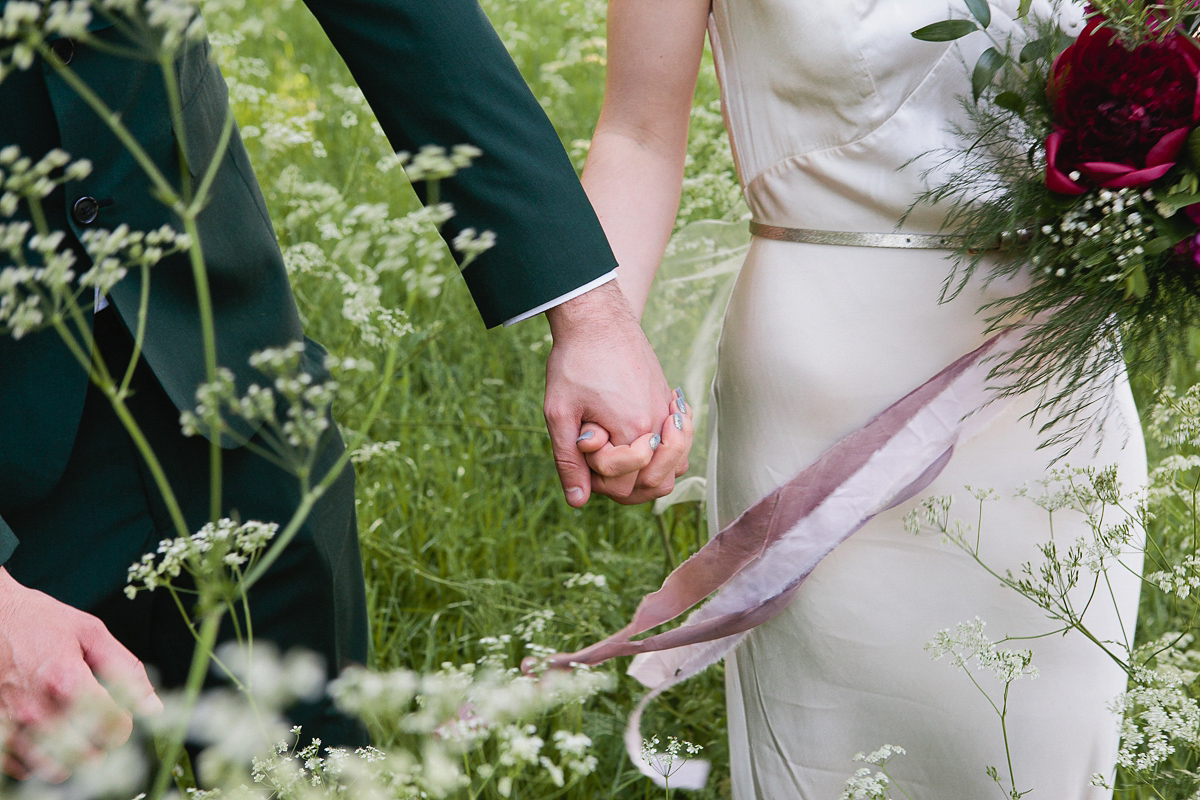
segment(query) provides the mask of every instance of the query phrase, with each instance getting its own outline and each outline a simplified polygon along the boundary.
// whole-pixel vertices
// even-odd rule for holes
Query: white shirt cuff
[[[617,278],[617,271],[613,270],[597,278],[590,282],[521,314],[505,321],[503,325],[507,327],[542,313],[596,288]]]

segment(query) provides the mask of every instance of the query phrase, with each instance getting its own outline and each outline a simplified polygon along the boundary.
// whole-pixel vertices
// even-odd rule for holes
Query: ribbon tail
[[[1009,346],[1017,331],[1003,332],[958,360],[825,452],[818,460],[745,511],[667,579],[659,591],[645,597],[629,627],[578,653],[552,657],[551,664],[596,663],[618,655],[636,654],[628,673],[651,689],[632,715],[624,738],[631,758],[648,778],[662,777],[640,759],[642,711],[653,698],[725,657],[756,626],[779,614],[797,593],[804,580],[825,556],[879,513],[912,498],[929,486],[950,460],[957,445],[982,428],[1007,405],[988,387],[988,356]],[[693,612],[679,628],[634,642],[632,637],[678,615],[707,596],[709,600]],[[695,763],[691,778],[670,777],[670,785],[679,788],[708,768]]]

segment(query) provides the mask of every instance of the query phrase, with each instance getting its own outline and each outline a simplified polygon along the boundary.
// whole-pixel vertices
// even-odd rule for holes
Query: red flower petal
[[[1174,166],[1174,162],[1131,172],[1119,177],[1100,183],[1101,187],[1113,189],[1139,187],[1159,179]]]
[[[1062,132],[1054,131],[1047,138],[1045,144],[1047,163],[1046,168],[1045,181],[1047,188],[1056,193],[1071,195],[1083,194],[1086,190],[1083,186],[1072,180],[1057,167],[1056,163],[1063,136]]]
[[[1163,136],[1148,152],[1146,158],[1146,167],[1153,167],[1168,163],[1173,164],[1177,159],[1179,153],[1187,139],[1190,132],[1189,128],[1179,128]]]
[[[1084,162],[1078,165],[1079,170],[1086,176],[1096,182],[1118,178],[1129,174],[1135,171],[1135,167],[1129,165],[1110,162],[1098,162]]]

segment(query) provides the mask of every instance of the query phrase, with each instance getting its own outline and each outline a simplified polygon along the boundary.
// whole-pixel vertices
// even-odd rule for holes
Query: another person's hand
[[[132,713],[155,713],[163,708],[141,662],[111,635],[100,619],[62,603],[41,592],[23,586],[0,567],[0,726],[4,772],[20,780],[33,776],[52,782],[64,781],[77,763],[124,744],[132,730]],[[53,747],[47,746],[48,737],[53,735]],[[87,712],[72,717],[72,710]]]
[[[629,504],[645,502],[669,494],[674,487],[676,478],[683,475],[688,469],[688,456],[693,440],[693,421],[691,409],[684,397],[682,389],[676,389],[671,407],[672,413],[665,422],[649,463],[643,464],[644,453],[638,448],[627,446],[614,446],[607,431],[593,423],[586,423],[576,447],[584,454],[593,472],[592,481],[593,491],[615,497],[615,486],[621,489],[620,501]],[[632,488],[627,490],[628,474],[636,472]],[[656,444],[652,437],[650,445]]]
[[[651,447],[653,437],[663,435],[664,424],[671,425],[673,396],[656,358],[622,292],[614,280],[547,311],[554,342],[547,364],[547,380],[544,410],[557,467],[568,504],[580,508],[595,490],[623,503],[635,503],[670,492],[680,462],[685,465],[690,434],[681,452],[677,445],[665,451],[649,475],[639,474],[655,460],[655,449]],[[617,458],[608,459],[605,476],[594,475],[576,442],[589,422],[606,431],[614,448],[627,447]],[[672,453],[676,462],[665,466]]]

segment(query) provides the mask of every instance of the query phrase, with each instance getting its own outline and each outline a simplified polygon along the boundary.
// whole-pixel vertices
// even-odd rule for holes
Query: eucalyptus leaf
[[[971,13],[984,29],[990,25],[991,19],[991,10],[988,0],[965,0],[967,6]]]
[[[937,42],[943,42],[956,40],[979,29],[978,25],[970,20],[945,20],[921,28],[911,33],[913,37],[922,41]]]
[[[1006,110],[1011,111],[1019,115],[1023,115],[1026,108],[1025,100],[1018,93],[1011,91],[1000,92],[995,98],[994,102],[997,106]]]
[[[1053,51],[1054,43],[1054,37],[1045,37],[1028,42],[1023,48],[1018,57],[1020,63],[1029,63],[1039,59],[1049,58]]]
[[[1019,19],[1027,15],[1030,9],[1033,0],[1020,0],[1020,1],[1016,18]]]
[[[982,94],[992,82],[996,74],[1005,62],[1004,56],[994,48],[990,47],[981,54],[975,66],[972,76],[972,89],[973,99],[977,102]]]

